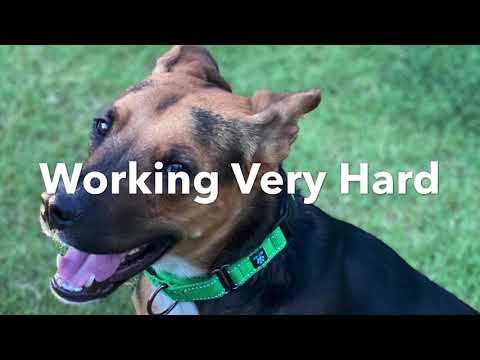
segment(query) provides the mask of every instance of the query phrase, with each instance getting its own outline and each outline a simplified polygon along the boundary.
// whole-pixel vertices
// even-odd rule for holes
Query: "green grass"
[[[323,105],[303,120],[301,133],[286,165],[287,170],[328,171],[328,178],[316,204],[332,215],[350,222],[380,237],[416,268],[476,308],[480,310],[480,252],[478,207],[480,203],[480,98],[480,47],[366,46],[210,46],[211,51],[218,61],[225,77],[239,94],[246,95],[263,88],[279,91],[293,91],[320,86],[323,94]],[[48,290],[48,281],[55,268],[55,246],[39,231],[38,212],[43,184],[38,166],[39,162],[72,162],[85,160],[91,119],[101,107],[109,103],[126,88],[142,79],[149,73],[157,57],[168,48],[162,46],[0,46],[0,257],[0,314],[131,314],[130,288],[124,287],[103,302],[81,307],[66,306],[56,301]],[[421,196],[409,189],[409,194],[391,196],[359,195],[356,187],[350,195],[340,195],[339,164],[346,160],[356,169],[359,162],[368,162],[372,173],[381,170],[396,172],[403,170],[420,171],[427,168],[431,159],[440,162],[440,194],[436,196]]]

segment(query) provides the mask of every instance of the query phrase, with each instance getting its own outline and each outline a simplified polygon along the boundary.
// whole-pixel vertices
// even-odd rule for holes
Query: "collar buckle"
[[[225,295],[237,289],[238,289],[239,286],[235,284],[228,271],[228,269],[229,265],[224,265],[219,268],[215,269],[211,272],[211,276],[216,275],[220,281],[225,291]]]

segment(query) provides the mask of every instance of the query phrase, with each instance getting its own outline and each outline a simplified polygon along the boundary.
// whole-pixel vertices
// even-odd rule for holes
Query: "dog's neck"
[[[213,302],[207,301],[201,301],[196,303],[198,310],[200,314],[247,314],[262,313],[266,308],[270,308],[269,299],[275,298],[278,303],[285,301],[294,283],[291,270],[286,264],[290,261],[289,251],[285,250],[278,254],[275,260],[264,269],[253,277],[245,284],[230,294]],[[283,201],[287,198],[280,194],[273,196],[262,193],[263,197],[257,197],[249,216],[245,218],[235,227],[230,236],[229,242],[222,252],[220,252],[210,267],[214,269],[224,265],[231,264],[248,255],[262,244],[280,218]]]
[[[156,271],[167,272],[182,277],[187,277],[204,276],[214,269],[223,265],[232,263],[247,255],[262,243],[262,242],[271,230],[280,212],[282,196],[267,195],[262,192],[254,198],[254,202],[248,207],[252,210],[238,222],[227,234],[223,242],[224,246],[207,266],[197,266],[187,259],[174,255],[169,255],[165,256],[152,266]],[[182,315],[181,314],[193,315],[199,313],[197,306],[192,302],[178,304],[172,314]],[[154,308],[165,309],[174,302],[169,298],[163,294],[155,300]]]
[[[280,211],[281,203],[281,195],[268,195],[260,191],[249,206],[250,211],[238,221],[229,233],[224,241],[224,248],[219,252],[210,265],[210,270],[212,270],[226,264],[230,264],[247,255],[262,243],[271,230],[275,222]]]
[[[171,250],[167,255],[169,260],[165,262],[170,272],[180,276],[184,276],[189,274],[178,273],[171,259],[176,259],[196,270],[194,276],[205,275],[214,269],[223,265],[232,263],[245,256],[259,246],[270,232],[280,213],[282,195],[269,195],[259,191],[245,207],[249,209],[248,212],[244,210],[236,213],[229,214],[223,218],[221,224],[215,227],[213,231],[203,233],[199,236],[189,238],[180,246]],[[196,244],[202,243],[213,244],[209,247],[200,247]],[[163,257],[158,263],[163,264]],[[181,268],[181,272],[186,270]]]

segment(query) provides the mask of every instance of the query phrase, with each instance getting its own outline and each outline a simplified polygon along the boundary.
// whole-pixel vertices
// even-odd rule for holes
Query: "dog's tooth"
[[[57,284],[62,288],[68,291],[74,292],[78,292],[82,291],[82,288],[77,288],[72,286],[60,276],[57,274],[54,275]]]
[[[95,279],[95,275],[93,274],[92,274],[89,279],[84,285],[85,289],[86,288],[90,287],[93,283]]]
[[[57,283],[60,287],[64,287],[64,283],[65,283],[63,279],[64,278],[61,278],[57,273],[56,277],[56,281]]]
[[[66,290],[74,292],[78,292],[82,290],[82,288],[77,288],[72,286],[66,282],[65,281],[63,285],[62,285]]]
[[[56,261],[57,268],[61,267],[60,266],[60,264],[62,257],[60,254],[57,254]]]

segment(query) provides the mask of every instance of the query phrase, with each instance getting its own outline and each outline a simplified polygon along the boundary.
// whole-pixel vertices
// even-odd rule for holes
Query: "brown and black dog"
[[[219,173],[219,190],[217,200],[209,205],[196,204],[192,199],[197,195],[194,189],[188,194],[164,195],[128,194],[121,186],[119,195],[112,195],[110,191],[96,196],[89,194],[80,185],[72,196],[62,187],[52,196],[44,194],[41,209],[41,223],[45,233],[70,246],[66,255],[59,258],[57,273],[52,281],[52,292],[64,301],[81,303],[107,296],[123,283],[149,267],[187,277],[206,275],[214,268],[234,261],[246,255],[260,244],[276,222],[284,197],[263,193],[257,180],[250,195],[241,194],[230,167],[230,163],[240,163],[246,177],[253,163],[262,163],[258,178],[267,171],[281,171],[281,165],[297,135],[299,118],[320,104],[320,93],[317,89],[295,93],[258,92],[250,98],[234,95],[228,83],[221,77],[217,64],[205,48],[193,46],[176,46],[159,59],[151,75],[144,81],[128,90],[94,121],[89,157],[80,176],[92,171],[109,174],[126,170],[129,161],[137,161],[139,171],[155,171],[152,164],[161,160],[167,172],[183,171],[192,176],[202,171]],[[287,248],[268,266],[245,285],[221,299],[179,304],[172,314],[382,314],[475,313],[472,309],[413,269],[381,241],[349,224],[333,219],[314,206],[304,204],[301,196],[297,194],[295,214]],[[133,297],[136,313],[145,314],[147,301],[154,289],[147,279],[141,275]],[[155,301],[154,308],[157,313],[173,302],[162,294]]]

